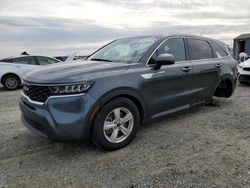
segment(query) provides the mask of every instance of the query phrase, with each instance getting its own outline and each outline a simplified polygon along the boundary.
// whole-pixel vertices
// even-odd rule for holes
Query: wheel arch
[[[112,100],[116,98],[122,97],[126,98],[130,100],[135,104],[138,109],[140,116],[140,123],[142,123],[146,121],[147,113],[146,103],[144,99],[135,89],[121,88],[120,89],[116,89],[108,92],[100,97],[100,98],[96,103],[92,109],[89,115],[87,128],[85,133],[88,138],[90,138],[92,133],[94,120],[99,111],[102,109],[102,105],[103,106]]]
[[[216,87],[214,92],[214,96],[227,98],[231,97],[231,96],[233,93],[235,86],[235,81],[233,80],[231,75],[226,75],[222,77]]]
[[[120,88],[108,92],[101,97],[100,96],[99,104],[102,106],[106,104],[112,100],[116,98],[121,97],[127,98],[133,102],[137,107],[139,111],[140,115],[140,122],[142,123],[145,118],[146,112],[146,104],[145,100],[143,96],[139,94],[139,92],[132,88]]]
[[[2,74],[1,80],[1,84],[3,84],[4,78],[7,76],[16,76],[19,80],[19,84],[23,83],[22,82],[22,79],[21,78],[18,74],[10,72],[8,73],[7,73],[3,75]]]

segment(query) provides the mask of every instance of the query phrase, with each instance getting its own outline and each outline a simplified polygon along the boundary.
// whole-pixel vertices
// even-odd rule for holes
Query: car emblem
[[[28,92],[29,91],[29,87],[26,85],[24,85],[23,90]]]

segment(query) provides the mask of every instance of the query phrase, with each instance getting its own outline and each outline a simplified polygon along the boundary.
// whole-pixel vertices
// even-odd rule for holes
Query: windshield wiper
[[[105,59],[97,58],[93,58],[89,60],[96,61],[100,61],[111,62],[113,61]]]

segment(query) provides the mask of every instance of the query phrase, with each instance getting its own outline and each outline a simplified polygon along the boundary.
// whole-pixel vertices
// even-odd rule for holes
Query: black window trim
[[[37,56],[33,56],[34,60],[35,60],[35,64],[38,65],[40,65],[38,60]]]
[[[189,54],[188,56],[187,46],[185,38],[187,37],[183,36],[179,35],[181,36],[170,36],[164,39],[154,50],[151,54],[146,62],[146,66],[148,67],[152,67],[153,66],[149,64],[149,62],[153,55],[164,42],[170,39],[175,38],[173,39],[178,38],[182,38],[183,40],[185,51],[185,60],[183,61],[178,61],[175,63],[180,63],[185,62],[190,60],[188,60]]]

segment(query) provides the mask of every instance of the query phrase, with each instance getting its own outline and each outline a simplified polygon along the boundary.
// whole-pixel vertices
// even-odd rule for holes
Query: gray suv
[[[236,62],[221,43],[215,40],[198,36],[184,35],[160,35],[158,36],[147,36],[119,39],[106,45],[91,55],[85,61],[67,64],[55,65],[50,65],[27,74],[23,77],[25,84],[20,99],[20,105],[23,123],[27,128],[41,136],[56,140],[91,140],[95,145],[108,150],[114,150],[126,146],[134,137],[140,125],[155,119],[202,104],[210,103],[213,96],[229,98],[235,89],[237,75]]]

